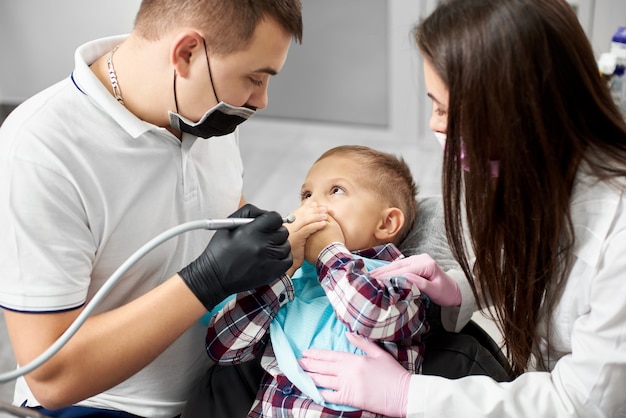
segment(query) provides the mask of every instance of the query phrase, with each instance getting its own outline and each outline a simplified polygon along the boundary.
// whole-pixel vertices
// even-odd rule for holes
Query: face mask
[[[490,173],[492,178],[498,177],[499,173],[499,161],[493,159],[490,163]],[[469,164],[466,159],[464,146],[462,143],[461,150],[461,164],[464,170],[469,172]],[[442,147],[445,148],[446,141],[447,137],[446,134],[438,132],[434,132],[435,137]]]
[[[245,121],[255,113],[255,110],[249,108],[233,106],[220,101],[217,105],[207,111],[199,121],[195,123],[177,113],[169,111],[168,113],[171,127],[180,131],[189,133],[193,135],[207,139],[214,136],[220,136],[232,133],[238,125]]]
[[[205,40],[203,38],[206,59],[210,79],[214,94],[218,104],[207,111],[198,122],[193,122],[186,118],[178,114],[178,107],[176,89],[176,71],[174,71],[174,80],[173,87],[176,112],[168,111],[169,118],[171,127],[182,132],[186,132],[205,139],[215,136],[222,136],[232,133],[238,125],[245,121],[253,115],[256,110],[252,108],[233,106],[218,99],[214,87]]]
[[[439,132],[434,132],[434,134],[437,140],[443,149],[444,147],[445,149],[446,138],[446,134]]]

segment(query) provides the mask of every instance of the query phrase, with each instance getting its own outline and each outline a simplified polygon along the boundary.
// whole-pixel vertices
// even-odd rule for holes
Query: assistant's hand
[[[235,293],[269,284],[285,272],[293,264],[287,229],[283,226],[282,218],[278,213],[263,211],[252,205],[247,204],[235,212],[229,217],[247,217],[256,218],[252,222],[234,229],[217,231],[202,254],[194,261],[180,271],[179,275],[205,307],[209,310],[226,297]]]
[[[421,254],[394,261],[387,265],[378,268],[371,271],[370,275],[377,279],[387,278],[395,276],[403,276],[415,283],[418,289],[427,295],[434,302],[441,306],[459,306],[462,301],[461,293],[458,285],[454,279],[444,272],[434,259],[430,256],[426,254]]]
[[[336,351],[324,350],[305,350],[299,363],[318,387],[330,390],[321,390],[322,397],[328,402],[347,405],[391,417],[405,417],[411,374],[405,369],[388,353],[374,343],[348,332],[347,338],[357,347],[364,351],[367,356]]]

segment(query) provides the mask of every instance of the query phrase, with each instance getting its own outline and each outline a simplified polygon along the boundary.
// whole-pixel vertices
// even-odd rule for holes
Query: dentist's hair
[[[415,40],[422,54],[449,89],[447,137],[442,182],[447,233],[453,251],[471,283],[477,300],[484,302],[486,295],[491,298],[515,374],[523,373],[537,344],[536,329],[541,316],[551,314],[572,264],[572,250],[575,240],[570,211],[570,201],[577,173],[582,168],[601,180],[626,176],[626,125],[600,76],[591,46],[575,15],[566,0],[447,0],[414,29]],[[499,160],[499,176],[491,179],[489,165],[491,160]],[[465,171],[460,163],[461,137],[470,171]],[[471,245],[476,258],[472,269],[467,245]],[[469,229],[470,244],[464,236],[464,226]]]
[[[207,45],[214,54],[225,54],[235,52],[246,48],[252,39],[255,28],[263,19],[273,19],[300,44],[302,40],[302,25],[301,0],[178,0],[143,0],[135,19],[135,31],[145,39],[155,40],[172,30],[184,27],[196,28],[205,36]]]
[[[316,162],[331,156],[345,156],[358,162],[364,170],[362,178],[380,199],[391,207],[395,207],[401,210],[404,215],[404,223],[398,233],[393,239],[393,243],[397,245],[404,240],[410,231],[416,219],[418,208],[416,198],[418,189],[409,167],[404,160],[400,157],[365,146],[357,145],[343,145],[329,149],[318,158]]]

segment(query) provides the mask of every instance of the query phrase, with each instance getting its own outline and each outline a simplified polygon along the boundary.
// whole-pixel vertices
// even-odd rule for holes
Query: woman
[[[451,0],[441,5],[414,30],[416,42],[424,57],[425,82],[434,106],[430,126],[435,133],[446,134],[443,177],[443,192],[447,232],[450,243],[473,292],[463,292],[462,313],[477,300],[477,308],[490,305],[500,326],[516,380],[501,384],[480,375],[454,380],[431,376],[409,375],[372,343],[356,341],[369,357],[314,351],[306,352],[302,364],[319,386],[336,390],[326,392],[325,399],[394,416],[588,416],[624,416],[626,412],[626,261],[626,125],[599,76],[591,46],[569,5],[563,0]],[[445,273],[435,265],[409,258],[405,267],[429,280],[429,286],[453,285],[454,272]]]

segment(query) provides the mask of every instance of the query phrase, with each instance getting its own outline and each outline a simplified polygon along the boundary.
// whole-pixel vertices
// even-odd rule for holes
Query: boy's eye
[[[312,193],[304,191],[306,192],[301,192],[300,198],[301,202],[303,200],[309,199],[311,196],[311,194]]]
[[[345,194],[345,192],[342,188],[338,186],[334,186],[331,191],[331,194]]]

